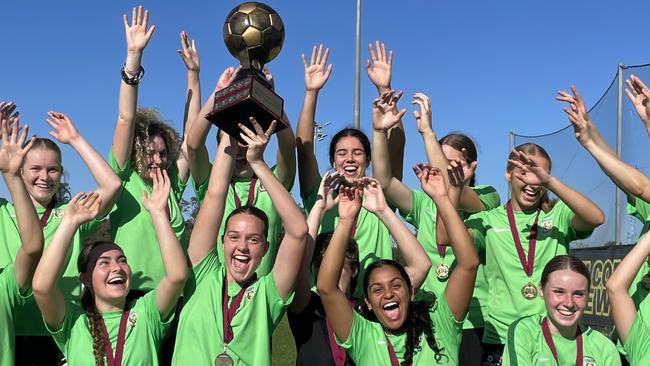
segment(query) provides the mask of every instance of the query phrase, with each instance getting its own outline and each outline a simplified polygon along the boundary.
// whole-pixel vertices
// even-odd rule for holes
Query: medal
[[[233,361],[231,357],[225,352],[224,352],[220,354],[215,358],[215,366],[233,366]]]
[[[439,280],[443,281],[447,279],[449,276],[449,266],[445,263],[440,263],[436,265],[435,270],[436,276]]]
[[[527,284],[523,286],[521,292],[523,297],[528,300],[532,300],[536,298],[538,294],[538,292],[537,288],[532,282],[528,282]]]
[[[529,240],[528,255],[526,258],[519,236],[516,226],[513,209],[512,208],[511,201],[506,202],[506,210],[510,229],[520,262],[526,275],[528,276],[529,282],[523,286],[521,291],[522,295],[525,299],[532,300],[536,298],[538,294],[537,288],[530,280],[533,272],[534,264],[534,259],[539,215],[541,210],[538,208],[533,224],[530,230]]]

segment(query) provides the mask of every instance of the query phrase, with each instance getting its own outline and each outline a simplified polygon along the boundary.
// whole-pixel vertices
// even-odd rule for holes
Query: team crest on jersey
[[[128,321],[131,327],[134,328],[136,324],[137,318],[137,314],[133,311],[129,313]]]
[[[264,185],[263,185],[261,181],[259,184],[259,191],[262,192],[266,192]]]
[[[545,233],[549,233],[552,230],[553,226],[553,220],[549,218],[550,219],[545,219],[541,224],[542,229]]]
[[[595,359],[589,356],[585,356],[583,359],[583,366],[597,366]]]
[[[53,215],[56,220],[58,220],[62,218],[63,214],[63,210],[59,208],[58,208],[54,210],[53,211]]]
[[[251,286],[247,288],[244,295],[247,300],[247,301],[251,301],[252,297],[253,297],[255,292],[255,288],[252,286]]]

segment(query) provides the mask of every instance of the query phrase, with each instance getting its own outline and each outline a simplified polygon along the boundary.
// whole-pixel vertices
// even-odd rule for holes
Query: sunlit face
[[[154,135],[156,136],[151,137],[149,143],[147,147],[147,154],[145,157],[146,161],[147,173],[147,179],[150,174],[154,173],[156,168],[165,169],[167,166],[168,161],[167,158],[167,149],[166,144],[162,137],[158,135]]]
[[[390,332],[397,332],[401,330],[406,320],[410,303],[413,299],[413,291],[409,289],[405,280],[397,269],[391,266],[386,265],[374,269],[370,275],[365,301],[367,306],[375,315],[384,328]]]
[[[441,147],[444,154],[448,161],[460,161],[466,178],[469,179],[468,175],[471,173],[467,170],[469,166],[467,160],[463,156],[462,152],[449,145],[442,144]]]
[[[587,303],[588,287],[588,280],[583,275],[565,268],[564,270],[554,271],[549,275],[546,283],[542,289],[541,294],[544,300],[551,327],[555,327],[556,329],[567,328],[571,329],[576,326],[583,313]]]
[[[365,176],[365,170],[367,166],[367,156],[362,144],[358,138],[353,136],[344,136],[338,140],[335,146],[333,165],[334,169],[340,172],[342,177],[347,181],[351,182],[358,178]]]
[[[29,151],[24,160],[22,170],[22,178],[26,188],[33,201],[42,206],[47,206],[54,196],[59,190],[61,183],[62,168],[61,163],[61,157],[59,153],[53,150],[45,148],[36,148]]]
[[[510,193],[511,199],[514,199],[522,210],[536,209],[539,205],[540,200],[546,191],[544,187],[539,184],[534,174],[528,173],[517,167],[514,167],[511,171],[506,170],[505,175],[506,179],[510,184]],[[544,157],[533,155],[529,155],[536,165],[548,171],[550,170],[550,162]],[[525,175],[529,179],[533,181],[532,184],[527,184],[516,177],[520,175]]]
[[[264,236],[265,229],[263,221],[256,216],[246,213],[242,213],[232,216],[229,220],[223,236],[223,247],[229,280],[232,280],[242,285],[248,282],[255,272],[268,248],[268,245]]]
[[[113,304],[118,303],[126,298],[130,288],[131,269],[123,252],[117,249],[112,249],[101,254],[96,263],[92,273],[92,284],[96,302],[101,301],[104,303]]]
[[[250,177],[254,174],[252,168],[247,160],[246,155],[248,150],[248,146],[238,142],[238,147],[233,174],[236,177]]]

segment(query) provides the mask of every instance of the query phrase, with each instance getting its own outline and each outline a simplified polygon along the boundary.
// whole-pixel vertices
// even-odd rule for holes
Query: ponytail
[[[88,326],[93,342],[93,352],[96,366],[103,366],[105,357],[105,341],[101,326],[102,316],[97,309],[95,305],[94,298],[91,291],[87,286],[83,285],[81,300],[81,306],[85,313],[88,320]]]

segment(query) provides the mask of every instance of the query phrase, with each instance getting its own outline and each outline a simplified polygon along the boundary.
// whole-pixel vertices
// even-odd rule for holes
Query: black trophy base
[[[268,87],[268,83],[260,81],[257,76],[251,75],[237,80],[228,87],[215,92],[213,111],[206,116],[208,120],[243,144],[246,144],[241,137],[238,123],[242,123],[250,129],[255,131],[250,121],[250,117],[255,118],[265,132],[273,120],[277,121],[274,133],[290,126],[283,118],[283,99],[275,93]]]

